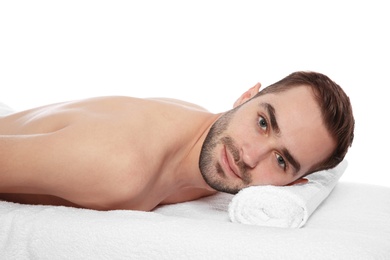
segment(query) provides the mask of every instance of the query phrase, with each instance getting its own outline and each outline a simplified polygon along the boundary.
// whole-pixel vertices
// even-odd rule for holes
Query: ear
[[[248,100],[255,96],[258,93],[261,86],[260,82],[259,84],[258,82],[257,84],[242,94],[235,102],[233,106],[233,108],[234,108],[244,103]]]
[[[308,183],[308,179],[304,178],[300,178],[296,180],[289,184],[287,185],[290,186],[299,184],[300,185]]]

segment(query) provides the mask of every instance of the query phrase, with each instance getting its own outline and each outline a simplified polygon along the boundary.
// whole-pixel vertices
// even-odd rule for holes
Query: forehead
[[[320,108],[315,99],[314,93],[310,87],[304,86],[299,86],[291,89],[276,93],[271,93],[265,94],[251,100],[253,108],[264,113],[268,112],[264,108],[264,104],[270,104],[274,109],[276,120],[280,130],[277,137],[277,144],[280,148],[284,148],[288,149],[301,165],[301,172],[305,173],[314,165],[324,160],[333,152],[335,144],[331,136],[324,125]]]
[[[314,93],[310,87],[306,86],[299,86],[279,92],[275,93],[269,93],[261,95],[256,98],[252,99],[253,103],[252,106],[261,106],[261,104],[268,103],[274,108],[280,120],[285,119],[299,117],[304,117],[305,121],[300,123],[302,123],[313,120],[318,121],[322,126],[322,117],[320,108],[315,99]]]
[[[301,86],[290,87],[292,88],[282,90],[278,92],[270,93],[268,93],[258,96],[261,97],[274,100],[276,102],[280,100],[281,101],[291,103],[293,104],[296,101],[301,100],[305,100],[312,101],[316,104],[314,93],[311,87],[303,85],[299,85]]]

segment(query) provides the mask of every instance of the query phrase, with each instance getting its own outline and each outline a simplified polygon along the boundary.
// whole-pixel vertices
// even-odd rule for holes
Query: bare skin
[[[199,170],[199,157],[203,143],[211,127],[223,114],[213,114],[193,104],[169,99],[142,99],[127,97],[102,97],[78,101],[60,103],[24,111],[0,118],[0,199],[23,203],[75,206],[100,210],[119,209],[150,210],[161,204],[167,204],[193,200],[216,193],[220,189],[207,182]],[[323,159],[333,151],[335,144],[322,124],[319,110],[309,89],[304,86],[279,95],[269,94],[251,100],[260,89],[259,83],[239,97],[234,106],[240,106],[225,132],[233,139],[241,160],[246,166],[250,181],[244,179],[230,150],[221,143],[213,150],[212,165],[219,164],[224,173],[220,176],[214,166],[209,169],[208,176],[230,186],[240,189],[248,186],[269,184],[282,185],[304,182],[301,178],[310,167]],[[259,125],[259,115],[270,116],[262,104],[272,103],[276,111],[281,135],[269,126]],[[286,159],[286,165],[280,163],[278,155],[283,155],[286,147],[300,165],[300,169],[295,169]]]

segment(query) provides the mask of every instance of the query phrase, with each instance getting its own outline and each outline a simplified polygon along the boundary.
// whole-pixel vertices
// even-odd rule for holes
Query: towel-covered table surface
[[[159,207],[154,212],[144,212],[127,210],[107,211],[99,211],[53,206],[32,206],[0,201],[0,259],[365,259],[390,259],[390,188],[386,187],[344,182],[339,182],[327,199],[320,204],[303,228],[295,229],[249,225],[231,222],[228,216],[226,194],[222,193],[195,201]]]

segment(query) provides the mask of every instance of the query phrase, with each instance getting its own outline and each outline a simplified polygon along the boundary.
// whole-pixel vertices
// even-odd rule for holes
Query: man
[[[334,167],[343,159],[353,140],[354,122],[349,98],[339,86],[323,74],[312,72],[296,72],[259,92],[260,83],[249,89],[236,101],[232,110],[218,114],[210,113],[195,105],[169,99],[142,99],[127,97],[102,97],[50,105],[13,114],[0,118],[0,199],[23,203],[75,206],[101,210],[118,209],[151,210],[158,205],[188,201],[214,194],[218,191],[236,193],[243,188],[254,185],[288,185],[305,182],[304,176],[318,170]]]

